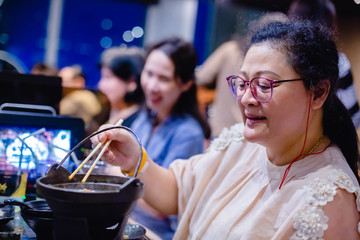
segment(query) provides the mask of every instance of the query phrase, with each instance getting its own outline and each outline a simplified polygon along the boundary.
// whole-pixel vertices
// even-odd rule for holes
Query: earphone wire
[[[279,190],[281,190],[281,188],[288,174],[293,163],[295,163],[295,162],[303,157],[307,156],[314,155],[324,152],[328,147],[328,146],[319,152],[311,153],[311,151],[307,154],[303,154],[303,150],[304,151],[307,139],[308,129],[309,122],[310,116],[310,112],[312,100],[312,96],[311,94],[308,109],[308,113],[307,117],[306,126],[305,136],[303,144],[302,149],[299,155],[294,159],[292,161],[286,169],[283,176],[282,180],[279,186]],[[323,136],[323,134],[320,139],[322,140]],[[316,145],[317,145],[320,143],[318,142]]]

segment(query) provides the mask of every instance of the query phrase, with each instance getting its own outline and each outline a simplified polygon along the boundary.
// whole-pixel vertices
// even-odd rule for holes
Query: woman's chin
[[[253,129],[245,128],[244,132],[244,136],[247,141],[256,143],[260,142],[261,136],[263,136],[263,133],[264,132]]]

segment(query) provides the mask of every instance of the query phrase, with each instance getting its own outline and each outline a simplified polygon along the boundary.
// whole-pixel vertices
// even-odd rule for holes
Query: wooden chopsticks
[[[109,141],[106,141],[104,146],[103,148],[97,157],[88,171],[84,177],[81,182],[84,183],[85,183],[87,179],[102,156],[111,142],[111,140],[107,140]],[[69,180],[71,180],[75,175],[87,162],[101,147],[103,144],[104,143],[99,143],[90,153],[85,159],[78,167],[69,177]],[[114,125],[117,126],[121,126],[122,122],[123,124],[123,119],[121,119]]]

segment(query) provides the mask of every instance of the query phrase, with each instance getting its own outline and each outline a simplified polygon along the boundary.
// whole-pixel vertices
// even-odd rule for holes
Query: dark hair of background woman
[[[180,78],[183,83],[186,83],[190,81],[195,81],[192,85],[189,90],[182,93],[179,98],[172,110],[172,114],[181,115],[187,113],[193,116],[200,124],[204,132],[205,138],[210,138],[210,127],[199,111],[198,103],[196,94],[195,73],[194,75],[195,68],[197,64],[197,56],[196,51],[192,44],[181,39],[177,37],[173,37],[164,40],[146,48],[148,49],[146,59],[153,50],[159,50],[165,53],[172,61],[175,67],[175,71],[174,76]]]
[[[145,58],[144,54],[141,49],[133,47],[127,49],[113,48],[107,49],[104,53],[101,60],[99,67],[108,67],[112,71],[114,75],[126,82],[135,80],[137,87],[134,91],[126,93],[124,98],[125,102],[130,103],[142,103],[144,100],[144,95],[142,89],[140,85],[140,78],[141,74],[144,64]]]
[[[335,94],[339,73],[338,66],[338,53],[332,33],[326,28],[318,24],[314,25],[308,21],[290,21],[288,22],[272,22],[258,30],[251,39],[250,46],[257,43],[265,42],[269,42],[275,47],[286,51],[289,58],[289,61],[295,70],[304,80],[305,87],[309,90],[313,85],[316,96],[316,87],[319,82],[326,79],[330,81],[330,89],[328,97],[323,106],[323,119],[324,135],[328,136],[334,144],[336,144],[341,150],[352,170],[359,181],[357,163],[359,158],[357,133],[355,128],[346,108]]]
[[[334,4],[329,0],[296,0],[291,3],[288,13],[289,18],[300,19],[307,19],[313,22],[321,24],[327,27],[331,30],[336,34],[337,29],[336,18],[336,9]]]

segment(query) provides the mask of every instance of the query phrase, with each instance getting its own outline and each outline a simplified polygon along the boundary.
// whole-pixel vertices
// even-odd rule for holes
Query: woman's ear
[[[135,79],[133,76],[133,79],[129,80],[127,83],[127,88],[126,86],[127,92],[131,92],[135,91],[137,87],[137,82],[136,84]]]
[[[330,84],[329,80],[325,79],[327,80],[322,80],[314,87],[313,92],[313,109],[317,109],[321,108],[327,97],[329,93],[330,88]]]
[[[195,81],[191,80],[185,83],[181,83],[182,92],[185,92],[189,90],[194,83],[194,82]]]

